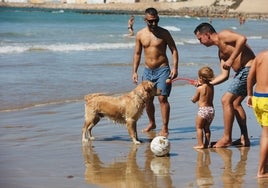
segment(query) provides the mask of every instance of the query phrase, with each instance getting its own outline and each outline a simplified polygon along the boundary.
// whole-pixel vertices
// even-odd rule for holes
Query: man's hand
[[[252,96],[248,96],[247,99],[247,106],[252,108]]]
[[[223,67],[225,70],[229,70],[231,67],[233,62],[232,61],[228,59],[228,60],[224,62]]]
[[[176,78],[178,76],[178,72],[177,69],[172,69],[170,74],[169,77],[171,80]]]
[[[132,78],[134,84],[138,84],[138,74],[137,73],[133,73]]]

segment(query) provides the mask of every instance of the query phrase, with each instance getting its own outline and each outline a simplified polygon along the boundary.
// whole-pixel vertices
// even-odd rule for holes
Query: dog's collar
[[[140,98],[141,98],[144,103],[146,103],[146,99],[145,101],[144,97],[141,96],[140,93],[139,93],[135,91],[133,92]]]

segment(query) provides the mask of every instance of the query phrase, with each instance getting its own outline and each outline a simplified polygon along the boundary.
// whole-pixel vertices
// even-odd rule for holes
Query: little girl
[[[210,129],[210,125],[211,123],[214,118],[214,109],[213,105],[214,91],[214,87],[210,83],[213,79],[214,78],[214,74],[213,70],[209,67],[202,67],[198,72],[198,82],[195,95],[191,99],[193,103],[198,102],[198,111],[196,119],[196,123],[197,145],[193,147],[197,149],[207,148],[209,147],[211,134]],[[205,136],[205,140],[203,143],[203,133]]]

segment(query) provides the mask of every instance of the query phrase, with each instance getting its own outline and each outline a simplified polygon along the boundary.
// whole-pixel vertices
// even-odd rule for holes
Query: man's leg
[[[158,96],[159,101],[161,110],[162,120],[163,123],[161,133],[160,131],[159,135],[164,136],[168,136],[169,132],[168,131],[168,127],[170,112],[170,105],[168,101],[168,97],[166,96]]]
[[[257,177],[262,178],[268,178],[268,171],[267,167],[268,157],[268,126],[263,126],[262,128],[262,132],[260,142],[260,151],[259,164]]]
[[[156,128],[155,119],[155,107],[153,101],[154,101],[154,97],[153,97],[147,102],[146,107],[146,111],[149,119],[149,123],[147,127],[141,131],[145,132],[148,132]]]
[[[247,147],[250,146],[250,142],[249,140],[247,127],[246,120],[246,114],[242,105],[243,104],[241,104],[245,97],[244,96],[240,96],[236,98],[233,103],[234,107],[234,111],[236,119],[239,125],[241,131],[241,135],[240,139],[237,140],[233,142],[233,145],[238,145]]]
[[[232,130],[234,119],[234,108],[233,103],[236,98],[236,96],[228,92],[223,95],[222,100],[223,115],[224,121],[224,132],[223,137],[212,147],[227,147],[231,145],[232,145]]]

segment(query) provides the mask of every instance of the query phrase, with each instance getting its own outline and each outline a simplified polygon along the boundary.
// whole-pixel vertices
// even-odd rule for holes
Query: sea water
[[[39,9],[0,8],[0,86],[1,90],[0,99],[0,110],[9,110],[53,103],[81,100],[86,93],[98,92],[119,93],[128,91],[135,87],[131,79],[132,63],[135,41],[135,37],[128,37],[127,22],[130,15],[124,14],[92,14],[75,11]],[[179,52],[179,77],[196,78],[197,71],[201,66],[208,65],[212,67],[217,74],[218,70],[217,47],[207,48],[199,44],[192,31],[200,22],[207,22],[208,18],[169,16],[160,15],[159,25],[169,30],[173,37]],[[249,44],[256,53],[267,48],[268,40],[268,20],[247,20],[244,25],[239,25],[238,19],[213,19],[212,23],[217,31],[229,29],[247,36]],[[135,32],[146,26],[142,16],[136,14],[134,28]],[[167,52],[171,65],[172,59],[168,48]],[[139,70],[140,75],[143,68],[143,58]],[[173,85],[186,84],[178,82]]]

